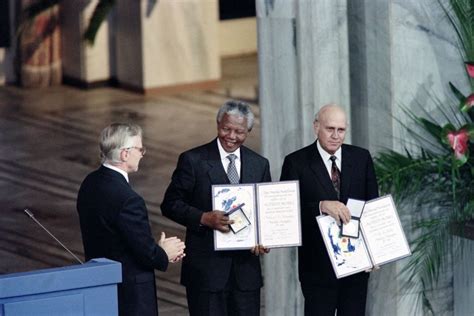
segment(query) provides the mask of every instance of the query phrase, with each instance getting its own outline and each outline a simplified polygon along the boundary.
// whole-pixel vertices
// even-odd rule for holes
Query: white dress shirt
[[[227,169],[230,163],[230,160],[226,157],[230,154],[233,154],[237,156],[235,160],[235,165],[240,179],[241,175],[241,167],[240,150],[240,146],[238,149],[231,153],[226,152],[222,146],[219,140],[220,139],[216,139],[217,143],[221,160],[223,166],[226,173],[227,173]]]
[[[325,151],[321,146],[318,139],[317,144],[318,151],[325,165],[328,172],[330,179],[331,177],[332,162],[330,159],[331,156],[335,156],[336,158],[335,162],[340,172],[342,173],[342,165],[341,161],[342,157],[342,151],[341,147],[332,155]]]
[[[127,182],[129,182],[128,173],[123,170],[116,167],[112,165],[107,163],[103,163],[103,166],[107,168],[111,169],[118,172],[123,175]]]
[[[325,151],[321,146],[318,139],[317,144],[317,148],[320,155],[323,161],[328,172],[329,177],[331,180],[331,176],[332,162],[329,157],[334,156]],[[342,173],[342,162],[341,164],[342,151],[341,147],[333,154],[336,158],[335,162],[341,173]],[[320,214],[323,214],[321,210],[321,201],[320,200],[319,207]]]

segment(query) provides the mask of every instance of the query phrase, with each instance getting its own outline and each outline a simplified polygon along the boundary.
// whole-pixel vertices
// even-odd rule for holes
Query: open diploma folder
[[[358,238],[353,238],[341,236],[340,232],[340,228],[332,217],[325,215],[317,216],[316,218],[326,247],[337,278],[341,278],[391,262],[410,256],[411,252],[398,216],[396,208],[391,195],[388,195],[365,202],[360,220],[361,233]],[[352,214],[355,212],[350,207],[359,203],[350,203],[354,201],[349,198],[348,207]]]
[[[214,250],[225,250],[250,249],[259,244],[267,248],[301,246],[301,231],[299,189],[298,181],[284,181],[269,183],[216,185],[212,185],[213,209],[227,212],[230,219],[234,220],[234,224],[230,225],[231,230],[226,234],[214,229]]]

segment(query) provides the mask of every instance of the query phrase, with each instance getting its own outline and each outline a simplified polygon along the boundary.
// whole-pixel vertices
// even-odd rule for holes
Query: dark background
[[[252,17],[256,16],[256,7],[255,0],[219,0],[219,6],[220,20],[236,19],[239,18]]]

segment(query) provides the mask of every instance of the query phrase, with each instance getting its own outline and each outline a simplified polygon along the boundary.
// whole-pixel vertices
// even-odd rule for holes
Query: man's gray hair
[[[103,129],[100,136],[99,146],[100,148],[100,155],[102,163],[107,162],[112,163],[120,163],[120,153],[123,148],[127,148],[133,146],[132,138],[136,136],[142,137],[142,129],[139,125],[131,123],[112,123],[112,124]]]
[[[254,115],[249,104],[245,102],[234,100],[229,100],[221,106],[217,114],[217,123],[219,124],[223,118],[224,114],[241,116],[246,118],[247,122],[247,127],[248,131],[252,130],[254,122]]]

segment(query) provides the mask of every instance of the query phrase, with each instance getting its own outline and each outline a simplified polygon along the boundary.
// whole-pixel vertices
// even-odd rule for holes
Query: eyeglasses
[[[134,148],[135,149],[136,149],[140,152],[142,156],[144,156],[146,152],[146,148],[145,146],[141,147],[131,146],[132,147],[121,148],[128,151]]]

